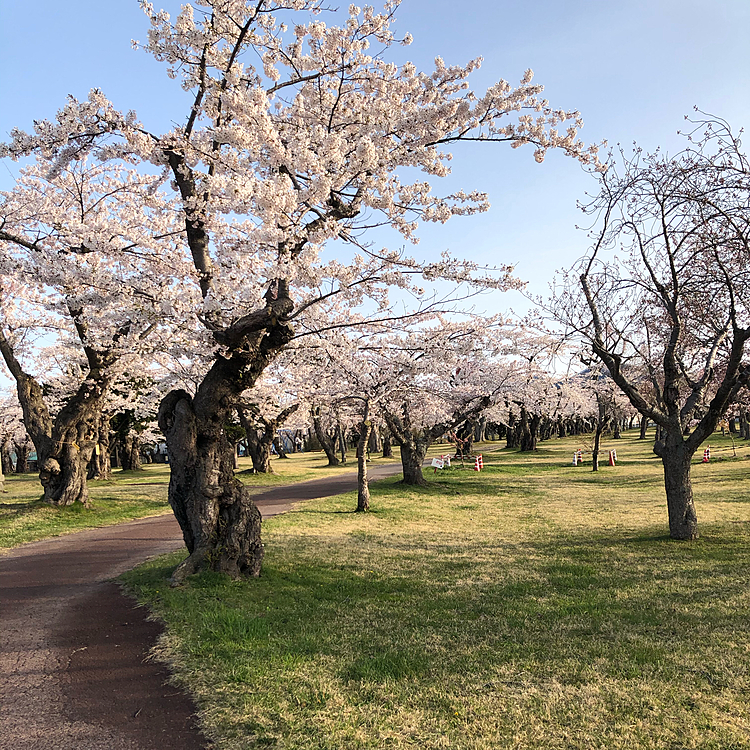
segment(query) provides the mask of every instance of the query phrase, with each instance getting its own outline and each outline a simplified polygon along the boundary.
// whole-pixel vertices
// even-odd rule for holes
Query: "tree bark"
[[[515,416],[512,411],[509,411],[508,420],[508,424],[506,434],[506,448],[510,449],[519,448],[519,442],[518,433],[516,429],[517,421]]]
[[[110,442],[110,416],[107,414],[101,414],[100,423],[98,428],[94,450],[88,469],[87,479],[107,480],[111,479]]]
[[[639,438],[641,440],[646,440],[646,434],[648,426],[648,420],[645,416],[641,415],[640,425]]]
[[[121,465],[123,470],[134,471],[142,470],[141,456],[140,451],[140,440],[138,434],[131,429],[127,434],[123,442],[121,458]]]
[[[417,440],[406,440],[399,445],[402,465],[403,479],[403,483],[407,485],[418,486],[423,486],[427,485],[422,472],[422,467],[428,446],[426,442]]]
[[[320,407],[314,407],[312,410],[313,426],[316,436],[328,459],[328,466],[339,466],[341,462],[339,461],[333,439],[325,430],[322,423],[322,417]]]
[[[110,381],[109,368],[117,359],[112,354],[92,349],[83,344],[89,364],[88,376],[53,419],[46,404],[42,387],[37,380],[24,371],[4,333],[0,329],[0,352],[16,382],[16,388],[24,419],[24,424],[37,452],[40,481],[44,490],[44,501],[54,506],[66,506],[78,502],[88,506],[87,471],[94,449],[101,419],[104,396]],[[85,337],[85,328],[74,314],[74,321],[83,341]]]
[[[387,428],[385,428],[382,440],[382,458],[389,458],[393,457],[392,436],[390,430]]]
[[[698,538],[697,517],[693,499],[693,495],[690,475],[692,454],[684,444],[664,446],[661,458],[663,464],[670,534],[672,538],[680,540],[692,540]]]
[[[21,474],[25,474],[29,473],[29,460],[30,448],[28,442],[24,441],[25,442],[15,444],[16,461],[15,468],[15,473]]]
[[[272,443],[280,459],[288,459],[288,456],[284,448],[283,443],[281,439],[278,435],[274,435],[272,439]]]
[[[0,471],[5,475],[16,472],[16,467],[13,465],[11,453],[11,438],[6,436],[3,440],[0,447]],[[16,448],[16,454],[18,457],[18,452]]]
[[[231,387],[221,369],[225,363],[219,360],[203,381],[194,399],[182,390],[170,392],[160,404],[159,425],[166,437],[170,458],[169,502],[180,525],[189,556],[173,573],[172,581],[176,584],[205,567],[237,577],[259,575],[263,556],[263,548],[260,537],[261,515],[242,483],[233,476],[233,447],[225,436],[223,427],[229,416],[229,409],[222,405]],[[213,380],[222,390],[211,393],[208,384]]]
[[[368,454],[377,453],[380,449],[380,441],[379,437],[378,430],[373,427],[370,431],[370,436],[368,440],[367,448]]]
[[[539,419],[536,415],[529,419],[528,413],[525,407],[521,405],[520,426],[520,439],[519,443],[521,452],[531,452],[537,450],[537,434]]]
[[[199,386],[193,398],[183,390],[171,391],[161,402],[158,418],[159,426],[166,438],[170,459],[169,501],[182,530],[189,557],[178,566],[172,576],[173,585],[179,584],[185,577],[205,568],[225,573],[235,578],[243,576],[258,577],[264,553],[261,538],[261,515],[241,481],[234,476],[234,449],[224,432],[238,406],[243,392],[252,387],[276,353],[291,340],[294,331],[278,319],[291,310],[291,301],[280,281],[278,297],[268,294],[268,309],[258,314],[263,322],[269,315],[272,321],[256,330],[244,333],[236,344],[234,330],[222,331],[221,342],[234,345],[234,351],[227,357],[219,355]]]
[[[338,441],[338,445],[340,454],[340,463],[345,466],[347,462],[347,451],[345,435],[340,423],[337,423],[337,429],[336,433]]]
[[[253,469],[256,473],[274,474],[271,462],[271,452],[272,438],[273,434],[266,431],[261,435],[261,431],[251,423],[244,408],[239,406],[237,410],[241,425],[245,432],[247,449],[252,461]]]
[[[360,425],[360,433],[357,448],[358,474],[358,495],[356,512],[365,512],[369,510],[370,498],[369,486],[367,474],[367,446],[372,427],[369,417],[369,402],[365,401],[362,421]]]

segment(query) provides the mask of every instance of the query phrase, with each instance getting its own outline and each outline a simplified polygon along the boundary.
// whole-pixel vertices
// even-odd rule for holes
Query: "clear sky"
[[[398,32],[412,32],[415,42],[398,55],[428,69],[437,54],[454,64],[482,55],[485,64],[472,81],[477,92],[501,77],[515,84],[530,66],[552,106],[580,110],[586,125],[582,132],[585,141],[631,144],[634,140],[649,150],[658,146],[674,152],[682,145],[677,133],[694,106],[727,119],[737,129],[750,125],[750,0],[426,0],[405,0],[398,14]],[[83,99],[91,87],[99,87],[122,110],[134,109],[149,128],[158,130],[184,118],[184,95],[150,56],[131,49],[131,39],[145,39],[147,23],[135,0],[0,0],[0,140],[15,126],[30,129],[33,119],[52,117],[68,93]],[[453,173],[446,192],[458,187],[488,191],[493,208],[487,215],[462,218],[424,229],[417,253],[428,256],[446,249],[484,263],[517,263],[517,275],[529,281],[533,292],[544,293],[555,269],[570,265],[586,250],[586,236],[574,227],[581,219],[575,202],[597,186],[571,159],[552,153],[541,166],[534,162],[531,149],[512,150],[502,144],[482,144],[454,150]],[[0,168],[0,189],[12,184],[12,166]],[[507,298],[487,300],[487,306],[496,311],[516,302]],[[174,12],[178,2],[154,0],[154,5]]]

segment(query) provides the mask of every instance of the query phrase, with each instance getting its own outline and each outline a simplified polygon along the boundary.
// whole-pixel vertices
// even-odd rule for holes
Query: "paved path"
[[[161,630],[161,625],[146,620],[147,612],[125,597],[112,579],[147,559],[182,547],[181,531],[171,514],[77,533],[25,545],[0,558],[0,750],[198,750],[208,745],[194,724],[195,707],[186,695],[167,683],[167,669],[145,659]],[[258,492],[252,495],[266,518],[289,509],[294,502],[356,490],[356,471],[336,476]],[[399,463],[368,467],[371,480],[401,472]]]

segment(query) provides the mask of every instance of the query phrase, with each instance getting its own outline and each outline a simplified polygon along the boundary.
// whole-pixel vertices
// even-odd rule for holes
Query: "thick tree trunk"
[[[692,454],[688,451],[680,439],[680,443],[675,445],[666,444],[662,448],[662,455],[669,522],[670,536],[675,539],[684,540],[698,539],[697,517],[693,499],[693,495],[690,475]]]
[[[510,411],[508,418],[508,425],[506,435],[506,448],[511,449],[517,448],[519,445],[519,438],[516,426],[517,421],[515,415]]]
[[[79,502],[88,507],[87,471],[95,445],[92,439],[81,436],[79,442],[72,439],[67,440],[57,447],[54,454],[40,455],[39,470],[39,477],[44,490],[44,501],[55,506],[67,506]],[[85,433],[80,428],[77,433]]]
[[[368,454],[377,453],[380,449],[380,441],[378,433],[378,430],[374,428],[370,430],[370,436],[368,440],[367,448]]]
[[[639,439],[644,440],[646,439],[646,435],[648,424],[648,420],[645,416],[641,415],[640,426]]]
[[[138,434],[130,430],[123,441],[121,457],[121,466],[123,470],[130,471],[137,471],[142,470],[140,446],[140,440]]]
[[[265,434],[256,441],[255,446],[256,450],[250,449],[251,456],[254,470],[258,473],[275,474],[271,461],[272,452],[271,448],[273,443],[273,439],[267,439]]]
[[[392,436],[390,431],[386,428],[384,431],[382,442],[383,446],[382,451],[382,458],[389,458],[393,457],[393,451]]]
[[[25,474],[29,473],[29,461],[30,447],[27,441],[20,444],[15,444],[16,461],[15,468],[15,472],[19,474]]]
[[[182,530],[189,557],[178,566],[172,577],[173,584],[180,583],[187,576],[207,567],[234,577],[259,575],[263,556],[263,546],[261,542],[261,515],[243,484],[234,475],[233,445],[225,438],[224,425],[228,423],[233,402],[241,394],[233,392],[242,387],[228,360],[218,360],[208,373],[194,399],[183,390],[172,391],[162,401],[159,412],[159,425],[166,438],[170,457],[169,501]]]
[[[408,440],[401,443],[400,449],[403,477],[403,484],[417,486],[424,486],[427,484],[422,472],[422,467],[428,446],[418,441]]]
[[[272,433],[269,435],[266,431],[260,436],[260,430],[253,425],[248,418],[244,408],[240,407],[237,410],[241,425],[245,432],[247,449],[253,465],[253,470],[257,473],[273,474],[271,458]]]
[[[13,465],[11,451],[10,440],[6,438],[2,443],[2,447],[0,449],[0,471],[5,475],[16,472],[16,467]],[[16,450],[16,455],[18,455],[17,448]]]
[[[14,377],[27,431],[37,451],[40,482],[44,490],[44,501],[54,506],[66,506],[78,502],[88,506],[87,470],[94,448],[102,412],[102,403],[109,380],[105,367],[105,359],[100,353],[87,350],[91,366],[88,376],[53,419],[49,412],[42,387],[34,378],[23,371],[8,342],[0,331],[0,349],[7,365]]]
[[[88,479],[111,480],[111,466],[109,446],[110,442],[109,434],[110,428],[110,415],[101,414],[94,451],[88,469]]]
[[[530,452],[537,450],[537,434],[539,419],[536,415],[529,419],[526,409],[522,406],[521,410],[520,433],[520,448],[521,452]]]
[[[272,442],[277,454],[280,459],[288,459],[288,456],[285,450],[282,439],[276,434],[273,438]]]
[[[312,410],[313,426],[316,436],[328,459],[328,466],[339,466],[340,462],[336,453],[336,449],[333,440],[324,429],[322,423],[322,417],[320,413],[320,408],[317,407]]]

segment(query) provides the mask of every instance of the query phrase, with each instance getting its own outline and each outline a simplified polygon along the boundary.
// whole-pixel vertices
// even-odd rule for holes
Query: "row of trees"
[[[476,290],[520,287],[510,267],[483,268],[447,253],[424,261],[374,244],[367,236],[381,226],[414,243],[419,222],[438,222],[488,209],[487,196],[473,191],[435,195],[432,184],[449,172],[450,149],[466,142],[532,144],[537,162],[551,149],[560,149],[602,177],[602,194],[588,209],[602,215],[592,253],[558,291],[551,309],[603,364],[633,407],[660,426],[672,535],[689,539],[697,534],[689,486],[689,458],[745,384],[745,227],[743,213],[748,166],[730,130],[711,131],[677,158],[635,156],[621,177],[578,139],[579,114],[550,108],[528,70],[516,88],[501,79],[482,94],[470,90],[469,79],[481,61],[449,67],[438,57],[430,74],[392,61],[394,48],[411,40],[395,38],[391,24],[399,3],[389,0],[382,11],[352,6],[342,16],[316,0],[205,0],[185,6],[175,20],[142,2],[151,27],[145,47],[190,94],[191,104],[168,133],[156,131],[94,89],[83,103],[71,98],[53,121],[36,122],[32,133],[14,130],[0,155],[29,162],[0,204],[0,353],[16,384],[24,426],[36,449],[47,502],[86,502],[86,472],[105,434],[112,393],[131,405],[113,410],[135,425],[146,402],[168,444],[171,470],[169,497],[190,554],[174,573],[175,582],[206,566],[235,575],[259,575],[263,552],[259,512],[235,474],[232,426],[238,419],[261,467],[274,429],[294,411],[308,382],[314,429],[325,448],[327,436],[320,409],[332,403],[359,416],[360,509],[367,508],[365,447],[374,419],[382,419],[401,451],[405,482],[422,482],[421,463],[431,441],[483,413],[511,429],[516,418],[522,447],[532,449],[562,389],[542,365],[555,340],[459,311]],[[632,244],[627,261],[603,258],[624,237]],[[276,414],[263,412],[261,387],[276,390]]]
[[[105,394],[134,351],[169,352],[178,360],[203,356],[202,375],[194,388],[177,387],[161,399],[158,422],[168,444],[171,462],[170,501],[191,554],[175,573],[175,581],[207,565],[234,575],[258,575],[261,563],[260,514],[233,473],[232,448],[224,430],[244,396],[277,355],[297,339],[350,325],[412,319],[449,305],[426,290],[434,280],[508,288],[516,283],[504,266],[488,272],[448,255],[427,263],[365,242],[364,231],[386,225],[412,242],[419,221],[438,221],[487,209],[486,196],[472,191],[436,196],[427,180],[447,175],[448,147],[469,141],[533,144],[538,162],[551,147],[587,162],[596,156],[577,139],[578,113],[551,109],[528,71],[517,88],[502,80],[480,95],[469,89],[468,78],[481,62],[447,67],[439,57],[431,74],[387,60],[392,47],[411,38],[396,39],[390,28],[398,2],[388,2],[382,12],[354,6],[328,26],[319,0],[259,0],[253,3],[210,0],[185,6],[175,20],[143,3],[151,27],[145,47],[193,97],[186,113],[168,118],[182,124],[165,133],[152,130],[131,112],[120,111],[97,89],[82,103],[71,98],[54,121],[36,122],[33,133],[14,131],[1,153],[15,159],[33,157],[37,165],[24,169],[16,189],[6,196],[1,227],[3,298],[20,300],[6,311],[0,351],[17,384],[25,422],[39,453],[47,500],[60,503],[85,496],[80,465],[89,461],[93,433]],[[66,329],[85,358],[79,389],[56,414],[49,410],[40,381],[24,368],[22,330],[38,317],[37,330]],[[53,309],[44,302],[53,292]]]

